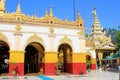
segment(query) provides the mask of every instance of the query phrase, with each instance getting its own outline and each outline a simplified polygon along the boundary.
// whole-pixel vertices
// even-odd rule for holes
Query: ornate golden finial
[[[50,11],[49,16],[53,16],[52,7],[51,5],[50,7]]]
[[[46,9],[45,16],[48,16],[48,11]]]
[[[21,13],[20,1],[18,2],[18,6],[16,12],[16,13],[21,14],[22,12]]]
[[[94,13],[93,14],[94,18],[93,22],[93,26],[100,27],[100,23],[97,16],[96,7],[94,7]]]
[[[78,11],[78,16],[77,20],[81,20],[82,22],[82,19],[80,15],[80,11]]]
[[[5,4],[6,0],[0,0],[0,11],[4,12],[5,14]]]
[[[94,14],[96,17],[96,7],[94,7]]]

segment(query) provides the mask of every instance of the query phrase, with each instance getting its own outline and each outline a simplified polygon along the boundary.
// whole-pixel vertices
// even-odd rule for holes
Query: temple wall
[[[68,55],[72,58],[67,58],[70,60],[66,60],[69,62],[66,62],[66,67],[65,67],[67,72],[74,74],[78,74],[81,72],[86,73],[86,58],[84,53],[86,52],[85,49],[85,39],[83,35],[82,36],[78,34],[79,30],[80,29],[76,29],[62,28],[52,27],[52,32],[50,26],[34,25],[26,25],[22,24],[20,25],[21,29],[22,30],[18,31],[17,32],[16,27],[19,24],[0,24],[0,30],[2,34],[3,35],[5,36],[9,44],[8,44],[10,47],[10,53],[9,74],[11,77],[13,69],[19,68],[18,69],[18,71],[20,76],[24,75],[24,65],[25,49],[27,46],[28,45],[33,42],[37,42],[41,44],[45,49],[45,53],[43,62],[43,73],[46,75],[55,75],[56,73],[56,63],[58,60],[58,49],[60,45],[65,43],[69,45],[72,49],[72,54],[70,54]],[[76,67],[79,66],[80,68]],[[4,42],[4,39],[3,40]],[[55,58],[52,58],[53,57]]]
[[[16,47],[19,40],[20,46],[19,44],[18,47],[19,45],[18,49],[19,48],[18,50],[24,50],[25,46],[27,42],[27,40],[30,36],[34,35],[34,33],[38,36],[43,39],[43,43],[45,44],[46,50],[47,51],[57,51],[57,49],[61,43],[60,42],[61,39],[65,37],[63,36],[67,36],[67,38],[71,40],[71,44],[70,44],[74,51],[75,52],[85,52],[85,41],[82,37],[82,39],[80,39],[78,34],[76,33],[80,31],[78,30],[67,29],[59,28],[52,28],[54,29],[54,33],[50,33],[49,29],[51,28],[47,26],[48,27],[44,26],[37,26],[21,25],[21,27],[22,29],[20,34],[22,35],[19,37],[19,39],[15,35],[16,30],[15,29],[17,24],[0,24],[0,30],[7,38],[11,45],[11,50],[16,50]],[[51,40],[53,44],[54,42],[54,48],[53,46],[52,44],[53,49],[49,48],[52,46],[50,46]],[[54,38],[50,38],[51,35],[55,37]],[[17,42],[15,41],[16,39],[17,41]]]

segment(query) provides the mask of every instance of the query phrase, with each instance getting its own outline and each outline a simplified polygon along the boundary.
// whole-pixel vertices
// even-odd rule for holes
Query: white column
[[[49,38],[49,51],[55,51],[55,35],[52,35],[52,34],[48,36]]]
[[[80,44],[80,53],[85,53],[85,38],[79,38]]]
[[[14,32],[15,39],[14,50],[21,50],[22,49],[21,46],[21,40],[22,34],[18,32],[16,32],[15,34]]]

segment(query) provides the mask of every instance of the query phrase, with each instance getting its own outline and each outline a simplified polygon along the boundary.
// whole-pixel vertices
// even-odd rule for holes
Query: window
[[[79,25],[82,26],[82,24]]]

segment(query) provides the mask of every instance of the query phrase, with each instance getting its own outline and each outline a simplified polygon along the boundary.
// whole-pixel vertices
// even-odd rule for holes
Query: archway
[[[58,56],[58,60],[61,64],[62,62],[61,72],[70,72],[71,68],[70,70],[71,66],[70,65],[72,58],[72,49],[70,45],[65,43],[63,44],[61,44],[58,49],[58,53],[59,51]]]
[[[44,53],[45,49],[44,48],[41,44],[36,42],[31,42],[33,43],[28,44],[26,48],[25,49],[26,53],[25,54],[25,60],[24,64],[25,62],[24,68],[24,72],[25,74],[32,73],[36,73],[40,72],[41,69],[43,69],[43,63]]]
[[[9,45],[5,42],[0,40],[0,74],[4,73],[8,73],[9,71],[9,62],[8,64],[9,58]]]
[[[91,64],[92,64],[91,60],[91,56],[90,55],[86,55],[86,68],[88,71],[88,73],[91,69]]]

